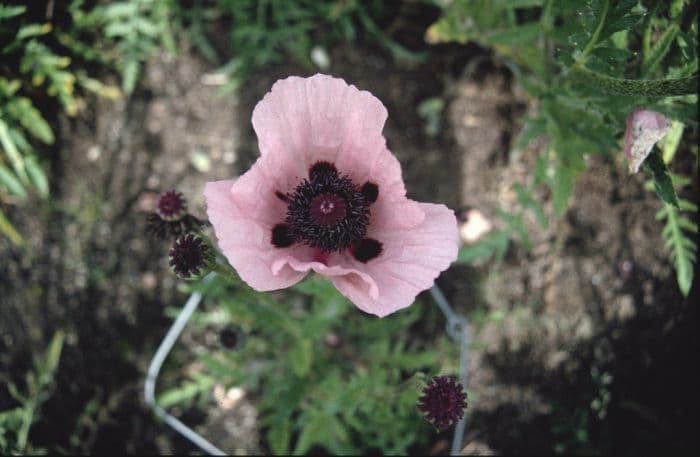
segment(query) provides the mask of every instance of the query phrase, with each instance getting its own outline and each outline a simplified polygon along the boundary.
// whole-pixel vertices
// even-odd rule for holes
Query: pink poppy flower
[[[236,180],[227,180],[207,183],[204,192],[208,215],[217,236],[219,247],[243,280],[257,291],[268,291],[292,286],[313,271],[330,279],[336,288],[363,311],[382,317],[412,304],[418,293],[432,286],[436,277],[457,258],[458,230],[455,214],[444,205],[416,202],[407,198],[398,160],[387,148],[382,132],[388,111],[378,99],[338,78],[318,74],[309,78],[291,77],[278,81],[253,110],[252,123],[258,137],[261,155],[251,168]]]
[[[661,140],[667,133],[669,126],[669,121],[662,114],[652,111],[638,108],[628,115],[626,122],[626,130],[624,136],[624,152],[629,164],[629,173],[637,173],[641,165],[650,153],[655,143]]]

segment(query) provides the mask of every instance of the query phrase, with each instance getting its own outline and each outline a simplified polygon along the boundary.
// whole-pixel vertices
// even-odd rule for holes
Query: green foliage
[[[318,445],[335,454],[360,454],[376,448],[387,454],[405,454],[411,446],[424,444],[432,429],[420,416],[416,408],[420,386],[418,380],[420,372],[435,373],[457,369],[449,361],[456,361],[458,348],[444,336],[441,319],[432,331],[440,336],[429,338],[430,344],[413,336],[410,327],[435,309],[418,304],[384,319],[365,315],[353,306],[325,279],[312,277],[276,298],[268,294],[258,294],[245,287],[235,288],[226,285],[228,280],[218,278],[201,287],[213,311],[196,313],[193,320],[204,330],[216,323],[239,326],[246,336],[243,344],[234,351],[223,349],[208,351],[199,358],[206,370],[160,396],[159,403],[190,404],[210,388],[214,380],[228,387],[241,386],[256,396],[266,445],[272,454],[304,454]]]
[[[46,99],[55,101],[60,109],[72,117],[85,105],[76,88],[76,84],[87,91],[111,98],[117,98],[120,92],[90,77],[66,53],[88,46],[76,38],[67,41],[65,37],[80,37],[82,20],[81,1],[74,1],[66,10],[68,22],[59,26],[49,22],[36,22],[26,6],[0,6],[0,54],[3,64],[0,79],[0,202],[14,203],[26,199],[28,189],[34,189],[42,199],[48,197],[49,191],[48,181],[38,158],[41,149],[55,142],[55,134],[47,119],[57,108]],[[8,237],[14,244],[21,245],[24,239],[11,224],[0,208],[0,233]],[[57,38],[67,44],[57,43]]]
[[[115,59],[122,76],[122,88],[125,93],[131,94],[135,87],[144,61],[153,53],[157,46],[162,45],[171,52],[176,52],[176,47],[169,25],[171,2],[160,0],[130,0],[126,1],[111,2],[104,6],[99,6],[90,12],[90,22],[103,28],[104,36],[116,46],[116,54]]]
[[[578,176],[586,170],[586,157],[599,154],[619,164],[622,149],[620,143],[627,115],[639,106],[662,113],[670,119],[697,126],[697,82],[698,58],[696,49],[698,37],[697,9],[688,2],[650,2],[634,0],[564,0],[560,1],[546,0],[456,0],[451,2],[439,2],[443,9],[441,18],[429,28],[426,37],[431,42],[454,41],[462,43],[473,41],[492,48],[506,61],[524,90],[539,101],[537,112],[526,121],[516,148],[525,147],[534,137],[543,136],[548,140],[540,155],[529,190],[543,184],[548,188],[555,214],[562,216],[566,211]],[[675,195],[664,162],[655,153],[643,167],[655,180],[658,195],[666,202],[675,204]],[[505,235],[497,232],[471,251],[479,250],[481,257],[504,251]],[[462,252],[462,260],[472,261],[474,254]],[[528,200],[531,211],[538,208]]]
[[[40,408],[52,395],[54,375],[58,366],[64,339],[64,332],[58,331],[54,335],[45,353],[34,361],[34,370],[27,373],[25,380],[25,390],[23,394],[15,383],[9,382],[7,386],[12,397],[20,404],[12,409],[0,411],[0,451],[3,455],[14,454],[37,453],[42,450],[32,448],[28,440],[30,428],[37,419]]]
[[[222,71],[230,78],[225,90],[235,88],[256,71],[266,66],[281,62],[285,57],[290,57],[312,69],[310,54],[313,46],[327,46],[340,40],[352,42],[363,36],[379,44],[401,59],[419,60],[425,57],[408,50],[390,38],[377,23],[377,19],[388,16],[390,5],[381,1],[312,0],[218,0],[206,6],[196,2],[186,6],[175,2],[172,6],[174,16],[182,29],[186,30],[192,42],[205,57],[215,62],[224,62]],[[220,42],[220,37],[210,38],[211,27],[216,31],[223,27],[227,32],[226,51],[218,51],[213,41]]]
[[[679,199],[679,208],[667,203],[659,211],[656,216],[659,220],[665,221],[665,225],[662,231],[662,236],[674,262],[677,274],[677,280],[682,293],[687,296],[691,290],[697,248],[691,236],[697,232],[697,225],[682,214],[681,210],[697,213],[698,209],[697,205],[685,199]]]

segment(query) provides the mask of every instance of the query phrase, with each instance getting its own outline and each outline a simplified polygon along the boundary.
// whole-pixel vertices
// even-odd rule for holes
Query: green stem
[[[230,266],[214,261],[211,264],[212,271],[221,276],[235,283],[240,283],[240,279],[236,273]]]
[[[659,6],[659,1],[657,0],[652,8],[648,12],[645,16],[643,25],[642,46],[642,66],[646,65],[650,52],[651,48],[650,44],[651,40],[651,36],[652,26],[651,21],[652,17],[655,17]]]
[[[610,95],[627,96],[640,96],[659,97],[688,95],[697,93],[698,85],[697,74],[689,77],[678,79],[650,80],[638,80],[615,78],[611,77],[583,68],[575,68],[570,74],[570,80],[599,90],[603,93]]]
[[[603,9],[601,15],[600,20],[590,40],[580,55],[576,59],[574,66],[574,68],[583,68],[583,67],[588,56],[593,50],[598,43],[599,37],[602,31],[606,21],[609,8],[609,0],[605,0],[603,5]]]

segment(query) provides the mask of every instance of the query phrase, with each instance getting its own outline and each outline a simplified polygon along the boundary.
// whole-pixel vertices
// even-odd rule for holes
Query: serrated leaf
[[[666,219],[666,224],[662,231],[662,237],[664,238],[665,244],[670,250],[676,271],[677,281],[680,289],[684,296],[688,296],[691,288],[694,271],[694,262],[696,258],[696,253],[697,248],[694,241],[684,233],[684,227],[695,227],[690,232],[695,233],[696,229],[695,225],[689,220],[684,217],[677,208],[669,204],[665,204],[658,214],[661,219]]]
[[[312,446],[327,437],[328,425],[328,418],[318,414],[312,417],[303,427],[296,444],[293,453],[295,455],[305,454]]]

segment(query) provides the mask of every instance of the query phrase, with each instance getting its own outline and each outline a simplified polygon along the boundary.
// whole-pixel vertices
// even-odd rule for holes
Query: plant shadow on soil
[[[163,308],[183,301],[163,259],[168,243],[151,242],[145,235],[145,212],[139,209],[151,191],[176,186],[190,196],[195,214],[204,215],[200,189],[205,181],[230,177],[248,168],[259,152],[249,119],[254,105],[279,77],[314,72],[286,63],[261,72],[238,92],[237,99],[213,97],[215,90],[200,83],[201,76],[212,69],[186,51],[179,57],[157,56],[148,63],[144,85],[129,100],[115,106],[99,101],[78,119],[59,118],[61,138],[51,162],[52,201],[14,210],[12,217],[28,236],[30,250],[22,251],[0,240],[0,301],[2,308],[0,367],[16,382],[30,366],[31,349],[42,347],[58,327],[69,331],[56,382],[56,390],[29,437],[35,445],[94,453],[192,452],[195,448],[153,417],[140,398],[146,364],[169,324]],[[508,334],[522,330],[517,326],[488,325],[476,333],[489,349],[470,361],[474,379],[466,444],[479,443],[481,451],[518,454],[553,453],[557,444],[567,451],[618,453],[648,453],[666,451],[691,454],[698,451],[698,376],[696,356],[699,348],[697,304],[681,298],[669,270],[640,263],[612,298],[593,295],[576,309],[594,322],[588,336],[559,347],[562,338],[538,339],[539,326],[527,338]],[[481,178],[507,166],[509,141],[517,130],[523,103],[513,93],[508,75],[485,51],[473,47],[441,46],[431,49],[432,58],[425,64],[395,64],[382,50],[340,46],[332,49],[330,72],[374,94],[386,104],[390,115],[385,128],[388,144],[401,161],[409,197],[425,201],[440,201],[453,208],[498,199],[490,189],[468,196],[480,177],[464,175],[465,163],[480,154],[461,143],[458,135],[462,130],[460,100],[470,103],[475,113],[491,116],[494,142],[485,153]],[[547,300],[550,285],[526,274],[509,286],[526,284],[504,300],[494,299],[491,291],[474,286],[474,277],[487,278],[488,267],[455,266],[438,281],[457,308],[470,315],[479,308],[513,311],[518,303],[535,303],[529,317],[533,322],[550,313],[556,317],[572,311]],[[575,259],[598,256],[611,265],[617,258],[636,257],[625,241],[612,259],[598,253],[605,248],[588,240],[586,221],[568,216],[568,254]],[[442,132],[436,137],[427,136],[415,106],[431,96],[446,99]],[[558,261],[557,252],[542,257],[514,249],[504,262],[512,270],[547,269]],[[650,303],[625,320],[605,318],[605,306],[627,294],[636,303]],[[621,218],[643,199],[644,220],[653,220],[653,199],[635,196],[617,203]],[[482,98],[464,98],[469,86],[485,87],[496,79],[502,83]],[[597,419],[590,403],[609,392],[605,419]],[[193,151],[210,157],[210,171],[198,171],[191,163]],[[202,423],[207,413],[195,410],[184,417],[185,422]],[[614,379],[607,385],[591,374],[592,367]],[[465,75],[464,68],[478,57],[486,63]],[[449,436],[445,433],[432,437],[434,453]],[[0,391],[0,408],[12,405],[4,386]],[[564,361],[553,365],[548,357],[564,349]],[[610,200],[610,186],[603,186],[595,198]],[[590,276],[580,272],[579,284],[590,284]],[[625,239],[623,222],[613,238]],[[97,405],[95,413],[85,414],[90,401]],[[639,249],[656,249],[656,241]],[[626,186],[633,189],[640,185],[638,180]],[[653,229],[647,236],[659,238]]]

